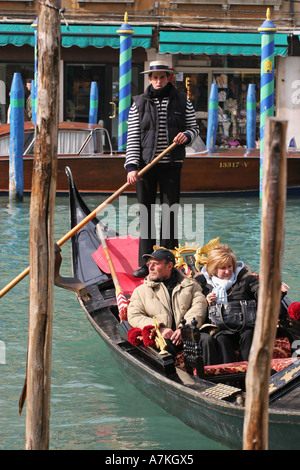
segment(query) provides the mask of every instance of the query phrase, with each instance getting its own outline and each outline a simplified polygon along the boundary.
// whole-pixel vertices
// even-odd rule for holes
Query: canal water
[[[225,448],[190,429],[144,397],[124,377],[115,365],[107,349],[86,318],[73,293],[55,287],[54,303],[50,435],[50,450],[78,449],[115,451],[122,450],[221,450]],[[18,415],[18,401],[24,384],[28,331],[28,290],[29,282],[28,277],[23,280],[0,300],[0,450],[24,449],[26,405],[21,416]],[[261,211],[259,197],[232,197],[192,198],[182,198],[182,212],[180,216],[188,230],[182,230],[181,244],[188,237],[201,245],[218,236],[221,243],[228,243],[240,259],[249,264],[255,271],[259,271],[260,233],[260,223]],[[29,265],[28,243],[30,198],[25,196],[23,203],[11,203],[5,195],[0,200],[0,288],[2,288]],[[285,245],[283,279],[290,287],[289,298],[300,301],[299,285],[300,259],[299,229],[300,225],[300,197],[290,195],[287,200]],[[55,240],[61,238],[69,229],[68,197],[56,199],[55,224]],[[70,277],[70,246],[68,241],[62,248],[63,262],[60,274]],[[86,197],[85,200],[91,209],[97,208],[104,197]],[[120,201],[117,201],[108,216],[110,225],[114,224],[114,209],[118,214]],[[122,199],[123,208],[125,203],[135,207],[135,198]],[[131,215],[131,230],[136,224],[135,217]]]

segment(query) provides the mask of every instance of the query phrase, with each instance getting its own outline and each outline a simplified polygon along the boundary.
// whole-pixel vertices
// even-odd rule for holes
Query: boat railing
[[[93,129],[89,134],[85,141],[82,145],[78,152],[79,155],[83,154],[100,153],[104,153],[105,136],[106,137],[110,152],[110,156],[114,154],[111,141],[109,133],[106,128],[100,127],[102,128]],[[92,151],[89,150],[90,143],[92,146]]]

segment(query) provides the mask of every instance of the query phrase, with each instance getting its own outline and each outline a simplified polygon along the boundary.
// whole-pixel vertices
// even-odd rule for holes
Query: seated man
[[[182,272],[174,268],[175,262],[175,258],[172,252],[166,249],[161,248],[150,254],[146,254],[143,256],[147,261],[149,272],[143,283],[133,291],[128,308],[128,321],[131,327],[143,329],[144,327],[155,323],[153,317],[156,317],[162,335],[165,339],[167,343],[167,350],[175,356],[178,351],[182,348],[182,339],[180,323],[183,316],[187,323],[191,323],[194,318],[197,320],[199,329],[204,323],[207,316],[207,304],[199,283],[186,277]],[[201,343],[204,365],[210,365],[219,363],[220,359],[216,345],[215,339],[207,333],[201,333]]]

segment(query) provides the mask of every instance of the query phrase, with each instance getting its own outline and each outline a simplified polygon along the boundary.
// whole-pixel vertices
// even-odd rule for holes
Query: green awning
[[[92,25],[88,26],[84,25],[81,26],[77,25],[69,25],[69,31],[65,25],[62,25],[62,47],[70,47],[74,45],[81,47],[93,46],[99,48],[107,46],[117,49],[120,47],[120,37],[116,32],[121,26],[103,26]],[[132,35],[132,48],[142,47],[147,49],[151,47],[152,27],[136,26],[131,26],[134,32]]]
[[[99,48],[107,46],[117,49],[120,47],[120,37],[116,32],[120,27],[116,26],[94,25],[70,25],[68,30],[65,24],[61,26],[62,36],[62,46],[65,47],[77,46],[82,48],[92,46]],[[34,46],[34,28],[29,24],[6,24],[0,24],[0,46],[11,44],[18,46],[22,46],[26,44]],[[132,48],[142,47],[147,49],[151,47],[152,27],[136,26],[132,27],[134,33],[132,36]]]
[[[27,44],[34,46],[34,31],[33,27],[29,24],[14,24],[8,23],[10,24],[0,24],[0,46],[4,46],[8,44],[12,44],[16,46],[22,46]]]
[[[228,55],[261,55],[261,33],[211,32],[161,31],[159,37],[159,53],[206,54],[211,55],[213,54]],[[275,55],[287,56],[288,43],[286,34],[275,33],[274,38],[274,51]]]

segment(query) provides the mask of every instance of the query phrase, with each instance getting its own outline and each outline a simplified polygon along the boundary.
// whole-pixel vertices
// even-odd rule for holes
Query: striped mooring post
[[[119,75],[119,100],[118,123],[118,150],[122,151],[126,149],[128,124],[127,122],[129,111],[131,104],[131,89],[132,67],[131,63],[132,55],[132,35],[134,32],[128,22],[128,15],[126,11],[124,18],[124,22],[117,31],[120,37]]]
[[[247,150],[255,149],[256,147],[255,137],[256,131],[256,101],[255,84],[249,84],[247,94],[247,125],[246,129],[247,145]]]
[[[10,124],[9,162],[9,198],[12,200],[23,201],[23,157],[24,135],[24,95],[25,97],[23,82],[20,73],[14,73],[10,94],[10,105],[11,109]]]
[[[218,88],[216,83],[212,83],[211,87],[209,99],[209,105],[208,122],[207,133],[206,146],[209,152],[213,152],[215,148],[216,136],[217,131],[218,127]]]
[[[268,7],[266,15],[266,19],[258,30],[261,34],[261,73],[260,96],[260,163],[259,186],[259,190],[260,198],[262,198],[263,176],[263,159],[264,137],[265,122],[267,116],[271,117],[274,116],[274,33],[278,30],[270,18],[270,10]]]
[[[34,28],[34,38],[35,42],[34,47],[34,80],[32,81],[31,92],[32,114],[32,121],[35,125],[36,123],[37,111],[37,28],[38,18],[36,18],[36,19],[31,25],[32,28]]]
[[[90,98],[89,118],[89,123],[92,124],[97,124],[98,110],[98,89],[97,82],[93,81],[92,83],[91,81]]]

